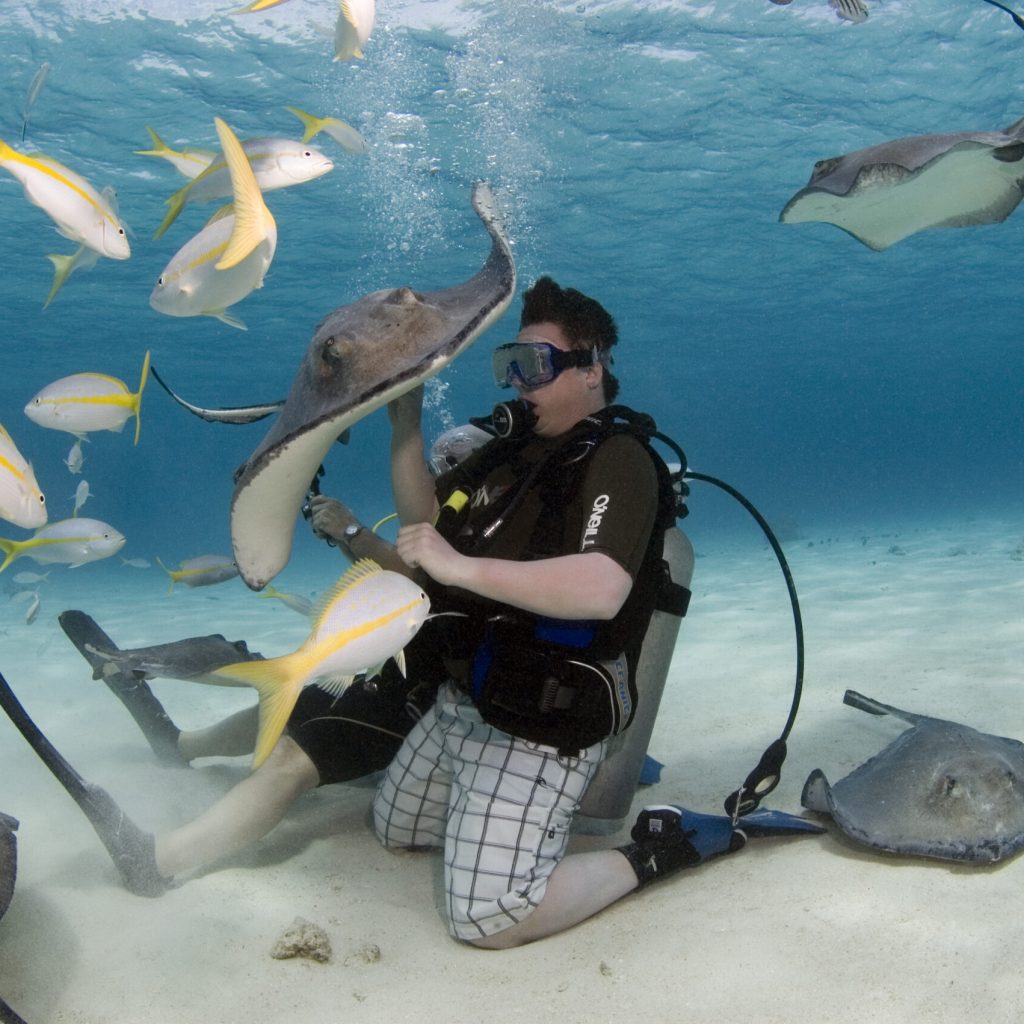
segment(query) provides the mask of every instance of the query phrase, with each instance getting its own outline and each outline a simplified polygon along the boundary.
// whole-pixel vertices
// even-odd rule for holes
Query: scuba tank
[[[682,616],[675,611],[655,609],[646,631],[636,672],[637,712],[628,729],[610,741],[608,753],[598,769],[585,794],[575,820],[580,831],[596,834],[604,834],[616,831],[621,821],[629,812],[634,798],[674,653]],[[665,531],[662,556],[669,566],[673,583],[689,590],[694,566],[694,550],[688,538],[677,526]]]

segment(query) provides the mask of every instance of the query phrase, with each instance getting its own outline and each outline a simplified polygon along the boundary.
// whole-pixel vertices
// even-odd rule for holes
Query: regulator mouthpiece
[[[497,437],[505,439],[520,436],[532,430],[537,420],[532,404],[521,398],[495,404],[491,418],[493,428]]]

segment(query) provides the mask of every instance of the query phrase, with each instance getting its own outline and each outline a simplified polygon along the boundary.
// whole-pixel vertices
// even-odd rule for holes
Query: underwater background
[[[167,562],[230,549],[228,514],[233,471],[257,446],[267,425],[214,426],[187,415],[150,380],[143,400],[141,441],[133,447],[131,432],[91,434],[81,478],[62,465],[74,438],[30,424],[21,410],[36,391],[59,376],[87,370],[113,374],[135,389],[146,349],[163,378],[188,400],[203,406],[243,405],[284,398],[317,322],[332,309],[380,287],[438,289],[469,278],[487,257],[489,239],[469,206],[471,182],[486,177],[499,193],[519,269],[518,295],[507,315],[427,389],[432,433],[486,411],[503,395],[490,382],[489,351],[516,333],[521,290],[544,272],[601,300],[617,319],[622,337],[615,358],[624,402],[649,412],[685,448],[692,468],[724,478],[754,501],[784,538],[811,541],[836,535],[1018,516],[1024,489],[1019,254],[1024,248],[1024,212],[992,226],[926,231],[876,253],[830,224],[780,225],[778,214],[818,160],[905,135],[1004,128],[1024,114],[1024,34],[1004,12],[980,0],[874,0],[862,25],[841,20],[825,0],[703,0],[691,2],[381,0],[364,60],[332,61],[336,2],[295,0],[263,13],[235,16],[231,4],[199,0],[128,3],[1,0],[0,137],[19,149],[38,149],[117,193],[119,211],[131,234],[132,258],[75,274],[44,311],[53,270],[45,254],[74,250],[10,175],[0,172],[2,354],[0,419],[35,468],[54,520],[70,514],[77,481],[86,478],[94,495],[81,513],[108,521],[129,538],[121,555]],[[249,325],[244,333],[209,317],[171,318],[151,309],[147,299],[159,272],[214,208],[190,206],[161,240],[152,239],[167,197],[184,183],[168,163],[133,152],[150,147],[147,124],[173,146],[216,146],[215,115],[244,137],[302,135],[286,105],[342,118],[364,135],[369,154],[351,157],[322,134],[314,142],[336,162],[330,175],[266,197],[280,231],[277,252],[264,286],[231,310]],[[371,522],[389,511],[386,416],[381,410],[355,426],[349,446],[334,446],[322,485]],[[687,528],[699,542],[755,530],[736,504],[695,482]],[[26,93],[43,62],[51,69],[24,125]],[[323,546],[300,528],[294,559],[316,559]],[[101,580],[121,565],[113,559],[77,570]],[[2,536],[28,536],[5,523]]]

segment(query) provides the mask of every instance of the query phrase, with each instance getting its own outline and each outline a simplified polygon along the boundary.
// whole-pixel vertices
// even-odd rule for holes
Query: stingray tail
[[[893,711],[891,707],[865,696],[854,690],[846,690],[843,699],[844,704],[873,715],[881,716],[889,714]]]
[[[141,372],[139,386],[137,392],[133,395],[132,408],[136,421],[135,427],[134,444],[138,445],[141,427],[141,404],[143,391],[147,382],[150,368],[151,356],[148,349],[145,354]]]
[[[264,762],[283,733],[302,688],[307,673],[305,663],[299,651],[292,654],[266,660],[242,662],[226,665],[210,673],[202,681],[220,685],[247,685],[255,688],[259,696],[259,725],[252,765],[254,771]]]

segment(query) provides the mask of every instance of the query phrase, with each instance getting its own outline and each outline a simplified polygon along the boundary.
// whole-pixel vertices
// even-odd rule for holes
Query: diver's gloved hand
[[[731,817],[698,813],[673,805],[661,805],[644,808],[630,833],[634,843],[619,849],[630,863],[638,877],[640,887],[683,868],[695,866],[713,857],[741,849],[750,837],[824,832],[824,828],[802,818],[782,812],[759,810],[738,819],[735,825]]]

